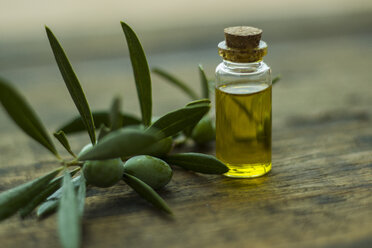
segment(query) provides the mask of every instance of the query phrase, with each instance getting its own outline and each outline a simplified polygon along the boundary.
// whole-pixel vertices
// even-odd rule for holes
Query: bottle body
[[[229,167],[229,171],[225,175],[229,177],[246,178],[261,176],[265,174],[271,170],[271,146],[272,112],[271,71],[269,67],[262,61],[247,63],[236,63],[225,60],[216,68],[215,100],[216,108],[216,156]]]

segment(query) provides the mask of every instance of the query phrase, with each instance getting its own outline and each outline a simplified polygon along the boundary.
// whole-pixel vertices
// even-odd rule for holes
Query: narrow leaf
[[[8,83],[1,79],[0,80],[0,101],[3,106],[9,115],[13,120],[24,132],[51,152],[56,156],[59,156],[45,128],[36,114],[23,96],[14,88]]]
[[[58,230],[59,236],[61,243],[64,248],[76,248],[80,247],[81,243],[81,219],[79,213],[77,198],[75,193],[74,186],[72,182],[70,174],[66,172],[63,179],[62,196],[59,204],[58,215]]]
[[[132,65],[132,67],[136,84],[137,92],[140,104],[141,111],[142,117],[142,122],[145,126],[149,126],[151,124],[152,108],[152,98],[151,79],[148,65],[146,57],[144,51],[138,38],[134,31],[130,27],[130,26],[123,22],[120,22],[125,35]]]
[[[18,186],[1,193],[0,196],[0,221],[3,220],[17,212],[20,208],[24,206],[36,196],[56,175],[60,172],[61,168],[53,171],[45,175],[27,183]]]
[[[37,211],[37,216],[38,218],[42,218],[47,216],[53,213],[57,210],[59,203],[59,199],[53,199],[55,200],[51,200],[47,201],[40,205],[40,206]]]
[[[280,75],[276,76],[272,81],[272,85],[273,85],[279,81],[280,81],[281,77]]]
[[[208,99],[199,99],[201,100],[196,100],[191,102],[186,105],[186,107],[190,107],[203,106],[206,104],[210,104],[210,100]],[[182,130],[184,131],[183,132],[186,137],[191,137],[193,130],[197,124],[196,122],[194,125],[191,125]]]
[[[27,217],[32,211],[48,197],[61,187],[61,183],[64,176],[60,176],[60,177],[53,179],[46,187],[43,191],[35,197],[24,207],[20,209],[20,216],[23,218]],[[72,176],[81,168],[76,168],[70,172],[71,176]]]
[[[116,130],[123,126],[123,121],[122,116],[120,112],[121,104],[121,100],[119,97],[115,97],[112,103],[109,116],[110,118],[110,124],[111,130]]]
[[[143,130],[128,127],[126,128],[122,128],[115,131],[111,132],[104,137],[95,145],[90,149],[79,154],[78,158],[80,161],[89,160],[100,160],[116,158],[121,157],[126,157],[135,155],[139,155],[143,150],[163,138],[158,132],[151,129]]]
[[[124,172],[123,179],[124,181],[142,197],[156,207],[162,210],[167,213],[172,214],[171,210],[163,199],[148,185],[139,179],[129,174],[125,173]]]
[[[205,73],[203,68],[201,64],[199,64],[198,69],[199,69],[199,73],[201,82],[202,92],[202,97],[205,98],[209,99],[209,85],[208,80]]]
[[[37,216],[38,218],[42,218],[47,216],[55,212],[57,209],[59,205],[60,200],[62,193],[62,188],[59,188],[59,189],[50,196],[49,196],[45,202],[40,205],[37,211]],[[78,188],[78,182],[80,185],[80,176],[78,176],[72,179],[75,188],[75,192]]]
[[[200,103],[194,105],[186,106],[185,107],[169,113],[165,115],[152,124],[152,126],[162,132],[165,137],[172,136],[183,130],[188,127],[196,125],[203,116],[209,111],[210,107],[210,101],[206,102]]]
[[[74,157],[76,157],[76,156],[71,149],[69,142],[65,134],[61,129],[59,132],[53,133],[54,137],[59,141],[66,150],[67,151]]]
[[[197,100],[190,102],[187,104],[186,105],[187,107],[192,106],[199,106],[205,104],[210,104],[210,100],[208,99],[201,99]]]
[[[82,169],[80,179],[79,186],[77,194],[77,198],[78,206],[79,216],[82,217],[84,212],[85,199],[86,195],[86,181],[84,176],[83,175],[83,171]]]
[[[165,161],[170,164],[179,166],[185,169],[206,174],[221,174],[225,173],[229,170],[227,166],[216,158],[214,156],[200,153],[179,153],[177,154],[170,155],[164,158]]]
[[[63,49],[54,35],[50,29],[46,26],[46,32],[57,63],[63,78],[71,96],[82,118],[82,120],[90,137],[92,144],[95,144],[96,140],[95,133],[95,128],[91,112],[89,106],[82,88],[76,75]]]
[[[98,141],[100,140],[110,132],[110,129],[103,124],[102,124],[100,128],[98,137]]]
[[[192,99],[197,99],[199,98],[196,92],[190,88],[187,84],[173,75],[159,68],[153,68],[152,71],[153,72],[162,77],[180,89],[185,93]]]
[[[61,126],[58,130],[62,130],[66,134],[70,134],[85,131],[86,129],[82,120],[80,116],[78,116]],[[104,111],[98,111],[92,113],[93,119],[94,119],[95,127],[99,127],[103,124],[106,126],[110,126],[110,120],[109,113]],[[122,117],[123,126],[127,126],[140,124],[141,122],[138,118],[126,113],[123,114],[122,115],[121,113]]]
[[[47,201],[56,199],[60,199],[62,194],[62,187],[60,188],[55,192],[47,198]],[[75,192],[78,188],[80,184],[80,175],[72,179],[73,185],[74,183],[75,190]]]

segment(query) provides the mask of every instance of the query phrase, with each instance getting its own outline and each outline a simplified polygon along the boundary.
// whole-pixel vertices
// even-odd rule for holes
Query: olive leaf
[[[185,83],[173,75],[159,68],[153,68],[152,71],[153,72],[167,80],[169,82],[176,86],[189,96],[192,99],[197,99],[199,98],[196,92],[193,90]]]
[[[120,112],[121,105],[121,101],[120,97],[115,97],[112,103],[109,116],[111,130],[115,130],[123,126],[123,121],[122,116]]]
[[[272,81],[272,85],[273,85],[279,81],[280,81],[281,77],[281,75],[279,75],[275,77]]]
[[[210,100],[208,99],[201,99],[197,100],[190,102],[187,104],[185,105],[188,107],[195,106],[199,106],[205,104],[210,104]]]
[[[210,100],[208,99],[201,99],[190,102],[186,105],[187,107],[198,106],[203,106],[205,104],[209,104],[210,102]],[[201,120],[200,121],[194,124],[187,127],[183,130],[184,135],[187,137],[191,137],[192,135],[192,133],[195,127]]]
[[[196,125],[203,116],[209,111],[210,107],[210,102],[208,99],[207,101],[203,100],[203,102],[198,102],[197,104],[193,104],[185,106],[185,107],[169,113],[160,118],[150,126],[162,132],[165,137],[172,136],[183,130],[188,127]]]
[[[167,137],[153,144],[141,151],[141,155],[148,155],[160,158],[167,154],[172,150],[173,144],[173,138],[171,137]]]
[[[76,157],[76,156],[71,149],[69,142],[65,134],[61,129],[59,132],[53,133],[54,137],[59,141],[66,150],[67,151],[74,157]]]
[[[168,163],[174,165],[179,166],[185,169],[201,173],[208,174],[221,174],[225,173],[229,170],[227,166],[216,158],[214,156],[200,153],[179,153],[177,154],[173,154],[165,157],[164,160]]]
[[[86,182],[85,178],[83,174],[83,170],[81,170],[80,180],[77,194],[77,198],[78,206],[79,216],[82,217],[84,212],[85,199],[86,195]]]
[[[167,213],[172,214],[171,210],[164,200],[157,194],[155,190],[154,190],[148,185],[141,180],[127,173],[124,173],[123,178],[124,181],[134,190],[142,197],[156,207],[166,212]]]
[[[59,128],[56,130],[62,130],[66,134],[70,134],[85,131],[86,129],[83,122],[81,117],[79,116],[78,116],[64,124]],[[108,112],[104,111],[95,111],[97,112],[92,112],[93,119],[95,124],[95,127],[99,127],[103,124],[106,126],[110,126],[110,115]],[[141,122],[138,118],[126,113],[122,114],[121,113],[122,123],[123,121],[123,126],[136,125],[141,123]]]
[[[95,133],[95,128],[94,123],[90,109],[83,90],[75,73],[63,49],[59,43],[57,39],[49,28],[45,27],[49,41],[57,63],[63,78],[71,96],[82,118],[82,120],[90,137],[92,144],[95,144],[96,140]]]
[[[47,198],[47,201],[56,199],[60,199],[62,194],[62,187],[60,188],[55,192]],[[75,190],[75,192],[78,188],[80,184],[80,175],[72,179],[73,185],[74,183]]]
[[[79,212],[79,207],[76,194],[74,188],[71,178],[70,174],[67,172],[65,172],[63,180],[62,192],[62,196],[59,204],[58,215],[58,230],[59,236],[61,243],[64,248],[76,248],[80,247],[81,243],[81,220]]]
[[[40,206],[37,211],[37,216],[38,218],[42,218],[48,215],[53,213],[57,210],[59,203],[59,199],[53,199],[55,200],[51,200],[47,201],[40,205]]]
[[[8,83],[1,79],[0,80],[0,101],[6,111],[13,120],[24,132],[51,152],[56,156],[59,157],[55,147],[46,130],[44,126],[36,114],[23,96],[14,88]]]
[[[125,35],[132,65],[132,67],[136,84],[137,92],[140,104],[141,111],[142,117],[142,122],[145,126],[149,126],[151,124],[152,110],[152,100],[151,79],[148,65],[146,57],[144,51],[138,38],[134,31],[124,22],[120,22]]]
[[[27,205],[20,209],[20,216],[23,218],[27,217],[32,211],[48,197],[60,188],[63,177],[64,176],[59,176],[61,177],[55,178],[47,185],[45,189],[30,201]],[[77,171],[81,170],[79,169],[81,168],[76,168],[70,172],[71,176],[75,175]]]
[[[110,132],[110,128],[107,127],[103,124],[102,123],[99,131],[98,140],[98,141],[100,140]]]
[[[59,168],[45,175],[27,183],[18,186],[1,193],[0,196],[0,221],[3,220],[17,212],[20,208],[24,206],[36,196],[60,171],[63,168]]]
[[[202,92],[202,97],[205,98],[209,99],[209,83],[204,70],[201,64],[199,64],[198,69],[199,69],[199,73],[201,82]]]
[[[62,188],[60,188],[47,198],[47,200],[40,205],[37,211],[37,216],[38,218],[42,218],[53,213],[57,210],[62,193]],[[78,188],[80,183],[80,175],[72,179],[75,188],[75,192]]]
[[[128,127],[125,127],[111,132],[101,139],[96,145],[80,154],[79,154],[78,158],[80,161],[89,160],[100,160],[116,158],[121,157],[126,157],[135,155],[139,155],[143,150],[163,138],[163,136],[157,130],[151,129],[142,130]]]

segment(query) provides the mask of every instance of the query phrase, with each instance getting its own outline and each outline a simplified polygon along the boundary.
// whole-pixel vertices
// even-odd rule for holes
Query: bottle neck
[[[246,63],[239,63],[226,60],[223,60],[223,66],[228,70],[237,73],[252,73],[257,71],[261,69],[264,64],[264,63],[262,60],[254,62]]]
[[[220,42],[218,45],[218,52],[221,57],[225,60],[229,61],[233,61],[235,63],[256,63],[257,61],[261,61],[263,57],[267,54],[267,44],[263,41],[261,40],[258,47],[246,49],[242,49],[232,48],[227,46],[225,41]]]

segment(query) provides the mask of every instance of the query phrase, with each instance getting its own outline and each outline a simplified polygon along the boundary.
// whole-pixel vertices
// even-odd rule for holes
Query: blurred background
[[[97,1],[80,1],[70,0],[60,1],[24,0],[12,1],[0,0],[0,76],[13,83],[27,98],[50,128],[54,130],[62,122],[77,114],[57,67],[44,30],[44,24],[52,29],[64,48],[80,80],[93,110],[108,108],[114,95],[121,95],[124,99],[124,110],[133,113],[140,113],[125,39],[119,21],[125,21],[133,28],[139,37],[147,55],[150,67],[161,67],[178,76],[195,89],[200,89],[197,66],[201,62],[210,78],[214,77],[214,69],[221,60],[217,53],[217,45],[223,38],[223,27],[238,25],[251,25],[263,29],[263,39],[269,44],[269,52],[265,60],[272,68],[274,76],[281,73],[282,81],[274,87],[273,96],[274,131],[286,125],[296,125],[296,120],[315,117],[334,118],[349,114],[370,113],[372,94],[372,0],[319,0],[305,1],[289,0],[275,1],[242,0],[226,1],[219,0],[193,1],[119,1],[115,0]],[[190,99],[157,76],[153,74],[153,90],[154,114],[159,115],[186,104]],[[17,135],[23,135],[5,115],[4,111],[0,111],[0,133],[4,139],[18,137],[5,134],[17,130]]]
[[[150,67],[160,67],[174,74],[200,92],[198,64],[202,64],[209,78],[213,79],[216,66],[222,61],[217,52],[217,44],[224,39],[223,29],[228,26],[247,25],[263,28],[263,40],[268,43],[269,51],[264,60],[272,68],[273,76],[280,74],[283,79],[273,87],[273,152],[274,174],[249,182],[244,186],[227,180],[219,184],[203,177],[181,176],[193,183],[202,182],[189,187],[176,178],[174,185],[181,188],[164,192],[183,215],[171,226],[162,218],[149,219],[141,232],[131,227],[153,215],[152,211],[134,211],[138,206],[137,201],[120,211],[122,198],[113,191],[111,205],[103,205],[104,196],[98,200],[98,208],[91,207],[91,217],[103,208],[116,216],[99,215],[89,220],[84,230],[90,235],[103,232],[120,235],[110,235],[114,242],[124,237],[132,237],[132,243],[141,240],[160,246],[163,236],[153,240],[150,226],[157,222],[158,232],[173,234],[173,242],[183,242],[185,238],[200,236],[209,244],[218,245],[216,240],[210,241],[201,228],[210,228],[212,234],[225,237],[230,242],[241,233],[222,229],[239,219],[236,227],[247,231],[247,239],[257,241],[254,245],[266,244],[263,240],[275,246],[288,247],[284,242],[305,240],[310,248],[321,242],[327,247],[370,247],[371,206],[370,183],[371,156],[369,150],[372,139],[365,130],[351,130],[355,125],[336,126],[337,122],[372,120],[372,0],[213,0],[195,1],[167,0],[163,1],[95,0],[86,1],[76,0],[51,1],[43,0],[0,0],[0,76],[15,85],[33,107],[51,132],[56,130],[60,125],[78,114],[59,72],[46,36],[44,25],[48,25],[60,41],[75,70],[93,110],[109,109],[113,96],[123,96],[123,111],[139,115],[139,106],[126,43],[119,21],[125,21],[135,30],[145,50]],[[34,167],[39,172],[53,163],[50,154],[18,129],[0,106],[0,174],[5,175],[1,190],[10,182],[15,183],[34,177]],[[31,219],[23,222],[8,222],[0,232],[3,241],[12,237],[15,243],[30,246],[43,244],[39,240],[57,240],[53,219],[42,223],[45,232],[32,232],[39,223]],[[185,105],[191,99],[153,73],[153,113],[158,116]],[[82,134],[69,138],[73,151],[79,151],[88,141],[88,135]],[[86,241],[99,246],[106,240],[97,235]],[[210,199],[210,205],[197,199],[205,198],[204,192]],[[207,212],[187,211],[201,206]],[[183,238],[179,235],[186,227],[191,227]],[[112,226],[91,224],[94,218],[94,223],[105,222]],[[341,146],[331,149],[338,141]],[[126,213],[120,220],[118,213]],[[290,217],[282,222],[282,216]],[[307,139],[317,132],[313,139]],[[282,233],[275,230],[289,230]]]

